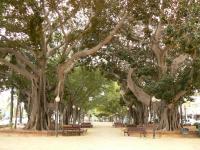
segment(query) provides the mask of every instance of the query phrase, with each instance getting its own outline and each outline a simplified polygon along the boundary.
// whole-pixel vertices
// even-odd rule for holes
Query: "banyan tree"
[[[63,94],[64,82],[66,74],[72,69],[78,60],[87,56],[95,54],[103,46],[109,43],[125,21],[127,14],[126,5],[124,2],[120,3],[113,3],[109,1],[101,3],[98,1],[93,0],[89,1],[57,0],[20,0],[12,1],[2,0],[0,4],[0,63],[23,76],[29,81],[30,86],[26,89],[28,96],[30,117],[26,129],[36,129],[38,130],[47,129],[49,124],[48,120],[47,105],[54,100],[57,94],[62,98]],[[56,86],[51,86],[51,79],[47,78],[49,62],[56,60],[54,67],[54,78],[55,82],[58,81]],[[10,57],[14,57],[16,61],[14,63],[10,61]],[[99,33],[99,36],[93,37],[93,32]]]
[[[147,123],[148,120],[154,116],[159,122],[159,128],[169,130],[174,130],[180,127],[180,118],[179,107],[183,102],[183,98],[191,94],[194,90],[199,88],[198,83],[198,76],[199,68],[197,67],[199,62],[199,45],[198,41],[199,37],[199,22],[198,18],[199,2],[187,2],[165,1],[135,1],[130,12],[131,16],[124,26],[119,37],[112,42],[108,47],[109,51],[101,54],[102,58],[108,61],[107,66],[103,63],[99,66],[103,66],[105,71],[120,82],[123,92],[122,97],[130,111],[134,119],[136,124],[142,124]],[[131,91],[133,95],[129,92]]]

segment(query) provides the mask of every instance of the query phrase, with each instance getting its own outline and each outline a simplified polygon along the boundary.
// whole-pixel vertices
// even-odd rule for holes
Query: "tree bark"
[[[182,108],[182,104],[181,102],[179,107],[180,109],[180,122],[182,128],[183,126],[183,113]]]
[[[26,127],[27,129],[44,130],[48,129],[48,114],[47,110],[46,95],[46,77],[44,71],[44,69],[40,74],[40,75],[39,79],[35,80],[32,80],[32,90],[31,101],[31,105],[30,118]]]
[[[161,118],[159,126],[160,129],[164,129],[168,131],[173,131],[179,128],[180,124],[180,120],[179,115],[180,117],[178,110],[178,106],[176,106],[174,105],[169,107],[165,105],[164,107],[163,105],[163,110],[161,107]]]
[[[19,109],[20,115],[20,120],[19,120],[22,125],[23,112],[23,109],[21,105],[20,105]]]
[[[17,99],[17,103],[15,116],[15,123],[14,127],[16,130],[17,124],[18,113],[19,103],[19,99]]]
[[[10,109],[10,122],[9,120],[10,127],[12,127],[13,115],[13,108],[14,94],[14,88],[12,85],[11,89],[11,93],[10,91],[11,96]]]
[[[151,40],[151,46],[150,44],[151,49],[155,55],[156,57],[159,69],[159,76],[160,78],[162,74],[166,73],[167,69],[167,65],[165,59],[166,61],[167,50],[166,48],[162,49],[164,48],[161,48],[159,44],[160,44],[160,40],[162,36],[163,28],[163,24],[160,22],[159,22],[156,29],[154,34],[152,35]]]
[[[131,67],[128,73],[127,81],[127,85],[129,89],[130,89],[132,93],[136,96],[137,100],[141,102],[143,104],[147,106],[151,105],[150,104],[150,102],[151,96],[146,93],[143,89],[136,85],[137,84],[133,81],[131,76],[133,72],[133,70]]]

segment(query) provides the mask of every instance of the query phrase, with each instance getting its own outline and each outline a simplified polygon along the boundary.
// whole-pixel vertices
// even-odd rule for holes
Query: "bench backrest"
[[[81,123],[81,125],[93,125],[90,123]]]
[[[140,125],[136,126],[137,125],[134,125],[126,127],[128,131],[145,131],[147,129],[145,127]]]
[[[63,125],[63,130],[80,130],[81,128],[81,126],[79,125]]]

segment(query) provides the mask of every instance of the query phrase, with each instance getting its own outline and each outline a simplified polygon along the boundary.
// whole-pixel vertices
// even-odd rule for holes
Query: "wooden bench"
[[[147,133],[151,133],[154,139],[157,135],[158,136],[161,137],[162,133],[162,131],[157,129],[159,128],[156,126],[152,127],[154,126],[142,126],[144,125],[135,126],[131,125],[133,126],[127,126],[124,131],[124,136],[127,134],[129,136],[132,134],[139,133],[141,138],[143,134],[143,137],[146,137]]]
[[[94,126],[89,122],[83,122],[85,123],[81,123],[81,128],[92,128]]]
[[[79,135],[79,136],[84,134],[88,131],[86,129],[82,129],[80,125],[63,125],[63,126],[62,130],[63,128],[62,134],[65,135]]]
[[[124,131],[124,137],[127,133],[127,136],[130,136],[130,134],[135,133],[139,133],[141,138],[143,134],[144,137],[146,137],[146,129],[142,126],[138,126],[136,127],[126,127],[126,129]]]

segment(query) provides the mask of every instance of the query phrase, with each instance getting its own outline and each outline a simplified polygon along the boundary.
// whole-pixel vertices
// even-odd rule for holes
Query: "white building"
[[[192,96],[192,97],[194,100],[194,102],[188,102],[183,104],[182,109],[184,114],[182,115],[185,115],[186,113],[187,118],[195,119],[196,120],[200,120],[200,96]]]

